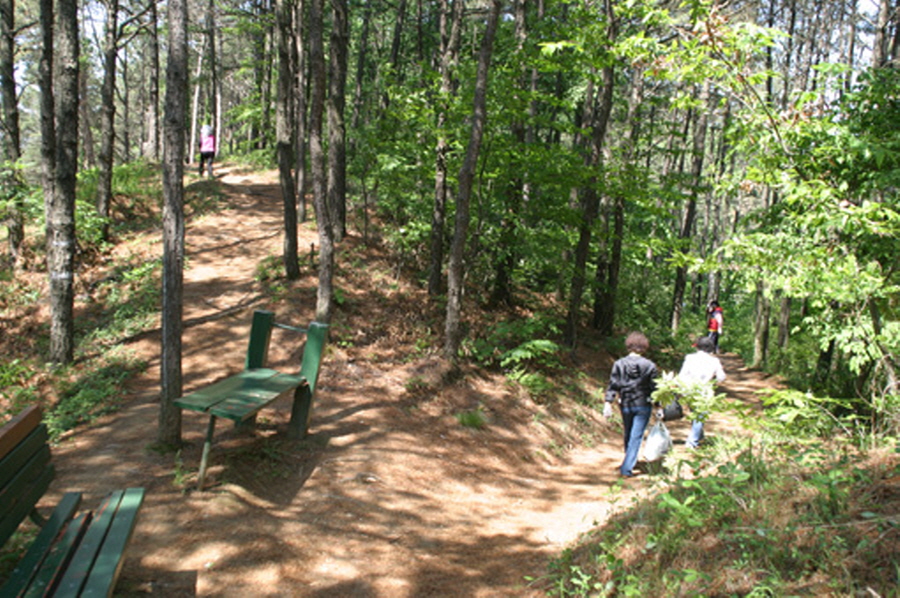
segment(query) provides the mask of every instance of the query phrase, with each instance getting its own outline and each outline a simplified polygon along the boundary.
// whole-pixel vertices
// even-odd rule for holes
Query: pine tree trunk
[[[501,5],[500,0],[492,0],[491,9],[488,19],[480,52],[476,75],[470,137],[463,163],[459,173],[459,189],[457,197],[455,227],[451,249],[448,280],[448,302],[446,311],[444,357],[455,360],[462,340],[460,330],[464,284],[464,254],[470,217],[469,209],[476,167],[480,150],[486,118],[486,100],[489,68],[492,56],[493,46]]]
[[[1,187],[11,191],[20,187],[15,165],[20,156],[20,139],[19,116],[15,76],[15,0],[1,0],[0,5],[0,97],[2,97],[2,126],[3,134],[0,138],[0,158],[4,163],[0,175],[3,179]],[[11,264],[16,264],[24,237],[24,203],[19,193],[7,209],[8,254]]]
[[[143,146],[143,155],[148,156],[153,161],[159,161],[160,154],[159,132],[160,128],[159,109],[159,83],[160,73],[159,56],[158,19],[156,3],[151,1],[149,11],[149,22],[147,27],[148,35],[148,47],[146,55],[150,63],[149,68],[150,73],[146,78],[146,83],[148,87],[148,94],[145,115],[145,138]]]
[[[453,89],[452,68],[458,57],[462,12],[462,2],[454,2],[452,8],[447,0],[441,1],[440,34],[442,44],[439,69],[441,74],[440,107],[438,111],[436,130],[438,135],[435,160],[435,188],[431,222],[428,293],[430,297],[437,297],[442,291],[445,228],[446,224],[446,205],[449,191],[447,187],[447,161],[449,153],[449,144],[444,127],[446,123],[448,106]]]
[[[295,186],[297,195],[298,213],[298,222],[306,222],[308,218],[306,197],[307,189],[307,167],[308,143],[307,134],[308,130],[307,71],[308,53],[302,24],[306,22],[306,6],[307,0],[297,0],[297,5],[295,13],[295,20],[297,27],[295,35],[296,75],[295,89],[296,97],[295,117],[296,135],[295,145],[296,149]]]
[[[328,201],[334,242],[341,242],[346,235],[346,140],[344,115],[346,102],[345,97],[349,38],[348,27],[348,11],[347,0],[331,0],[332,10],[332,27],[329,47],[330,57],[328,82],[329,86],[327,112],[329,141],[328,148]]]
[[[101,130],[96,205],[98,216],[107,221],[102,228],[102,236],[104,240],[108,239],[109,228],[108,221],[110,214],[112,191],[113,152],[115,141],[115,88],[117,57],[118,29],[118,0],[105,0],[107,16],[105,26],[104,57],[104,75],[101,90],[100,120]]]
[[[188,21],[186,0],[170,0],[168,6],[168,55],[163,134],[164,138],[163,157],[163,250],[161,378],[160,414],[157,440],[160,445],[176,447],[181,444],[181,411],[173,403],[182,393],[183,276],[185,231],[184,226],[184,141],[186,100],[188,91],[187,32]]]
[[[276,0],[275,10],[276,18],[276,33],[279,75],[278,80],[276,114],[276,149],[284,212],[283,262],[287,280],[297,280],[300,276],[297,234],[298,225],[293,173],[292,168],[294,163],[293,150],[293,84],[294,78],[291,47],[292,33],[292,3],[288,0]]]
[[[73,313],[74,291],[75,218],[76,182],[78,162],[78,117],[79,59],[78,8],[76,0],[58,0],[56,8],[56,49],[54,74],[56,135],[56,180],[50,208],[47,214],[47,258],[50,283],[51,322],[50,341],[50,362],[66,365],[72,361],[74,348],[74,328]]]
[[[316,320],[323,323],[330,323],[334,309],[334,241],[332,235],[333,228],[329,220],[330,216],[327,204],[327,186],[326,157],[323,144],[326,87],[326,63],[324,53],[323,22],[324,0],[309,0],[310,71],[311,79],[309,137],[310,148],[311,182],[320,245],[319,254],[319,281],[317,293]]]

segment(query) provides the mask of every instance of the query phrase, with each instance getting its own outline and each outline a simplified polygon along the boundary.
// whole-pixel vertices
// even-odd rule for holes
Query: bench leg
[[[305,438],[308,432],[312,404],[312,397],[308,385],[302,385],[297,388],[294,393],[294,398],[288,430],[288,439],[300,439]]]
[[[198,489],[202,489],[205,479],[206,472],[209,454],[213,438],[216,419],[216,415],[212,415],[211,414],[203,447],[198,478]]]

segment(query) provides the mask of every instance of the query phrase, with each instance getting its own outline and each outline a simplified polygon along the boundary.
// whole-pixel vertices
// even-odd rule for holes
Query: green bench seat
[[[230,419],[237,425],[252,423],[259,411],[287,392],[294,392],[294,398],[289,426],[289,437],[302,438],[308,433],[313,397],[319,374],[322,355],[325,347],[328,326],[317,322],[311,322],[306,330],[276,323],[272,311],[256,310],[253,315],[249,342],[243,371],[179,398],[174,403],[178,408],[208,414],[209,418],[198,475],[198,487],[203,488],[217,418]],[[281,328],[305,334],[306,338],[299,374],[289,374],[265,367],[273,328]]]
[[[5,544],[27,515],[40,526],[39,532],[16,567],[0,589],[2,598],[18,596],[43,596],[74,597],[111,596],[123,563],[123,558],[137,521],[137,516],[144,498],[144,488],[131,488],[110,492],[95,511],[78,511],[83,495],[79,492],[66,492],[47,519],[36,510],[37,503],[46,492],[54,476],[54,468],[50,458],[47,428],[41,422],[41,408],[34,406],[23,411],[0,429],[0,542]]]

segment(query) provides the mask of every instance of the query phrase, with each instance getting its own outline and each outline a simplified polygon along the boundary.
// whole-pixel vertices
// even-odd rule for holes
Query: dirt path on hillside
[[[565,546],[657,482],[646,474],[623,482],[615,473],[622,454],[618,432],[588,409],[568,419],[512,391],[501,378],[469,377],[430,393],[410,390],[441,375],[439,360],[412,349],[415,342],[397,330],[397,319],[363,311],[363,307],[408,302],[415,291],[398,279],[374,280],[365,294],[352,287],[350,271],[339,273],[337,284],[347,295],[332,327],[335,334],[324,363],[309,438],[293,443],[283,437],[290,402],[284,398],[262,413],[255,433],[237,433],[230,425],[220,424],[212,454],[209,484],[203,491],[192,490],[206,420],[195,413],[184,414],[183,433],[188,444],[178,458],[148,450],[156,435],[160,342],[154,333],[129,343],[132,350],[145,357],[151,365],[122,410],[67,436],[55,452],[58,475],[52,492],[83,489],[91,506],[111,487],[145,486],[147,496],[117,591],[117,596],[330,597],[477,597],[542,596],[540,577]],[[230,208],[191,223],[187,232],[188,267],[185,276],[184,388],[188,392],[241,369],[252,309],[275,309],[279,319],[302,325],[314,317],[315,279],[310,270],[290,302],[265,304],[254,276],[260,261],[281,251],[280,199],[274,175],[252,179],[220,167],[219,179],[229,198]],[[723,359],[729,378],[723,388],[733,400],[752,401],[755,390],[770,383],[728,354]],[[289,337],[274,338],[269,364],[295,372],[301,345]],[[453,415],[464,407],[483,409],[489,423],[482,431],[462,427]],[[678,421],[670,428],[676,440],[675,459],[682,452],[688,424]],[[609,365],[597,364],[588,383],[600,385]],[[300,248],[315,242],[315,228],[303,227]],[[124,251],[161,251],[143,239]],[[707,435],[719,434],[731,423],[712,420]]]

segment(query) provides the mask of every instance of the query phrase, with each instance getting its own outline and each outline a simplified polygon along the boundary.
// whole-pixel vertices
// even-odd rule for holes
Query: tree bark
[[[118,0],[105,0],[106,13],[105,34],[103,55],[104,73],[103,82],[101,87],[100,118],[101,132],[96,203],[97,214],[104,222],[102,229],[102,238],[108,241],[109,229],[109,221],[112,192],[113,153],[115,142],[115,89],[117,58],[118,30],[118,16],[119,4]]]
[[[16,265],[24,236],[24,203],[20,193],[16,192],[20,187],[17,164],[20,156],[20,139],[19,116],[15,75],[15,0],[1,0],[0,5],[0,96],[2,96],[2,135],[0,135],[2,167],[3,187],[8,190],[13,197],[3,198],[12,200],[8,208],[7,230],[8,244],[8,253],[11,264]]]
[[[872,53],[872,68],[881,68],[887,64],[889,55],[888,47],[891,40],[889,26],[891,22],[892,0],[880,0],[874,39]]]
[[[300,276],[298,257],[297,223],[297,208],[292,167],[294,163],[293,150],[294,145],[293,132],[293,85],[294,79],[292,53],[290,48],[292,37],[292,3],[288,0],[276,0],[275,10],[276,18],[276,33],[279,75],[278,80],[276,114],[276,149],[284,212],[283,262],[287,280],[297,280]]]
[[[493,46],[501,5],[500,0],[492,0],[490,11],[479,56],[475,83],[471,132],[464,160],[459,173],[459,190],[457,196],[455,227],[451,249],[448,279],[448,301],[446,313],[444,356],[448,359],[456,359],[461,342],[461,325],[462,301],[464,289],[464,253],[470,217],[469,212],[472,189],[486,118],[486,99],[489,69],[492,56]]]
[[[295,13],[296,33],[295,45],[296,63],[296,110],[295,114],[296,128],[296,159],[295,178],[298,208],[298,220],[305,223],[308,219],[306,198],[307,188],[307,167],[308,143],[307,134],[308,130],[307,71],[308,54],[304,29],[307,0],[297,0],[297,5]]]
[[[765,289],[766,289],[764,281],[760,280],[757,282],[756,299],[756,314],[754,324],[754,346],[753,357],[751,367],[756,368],[763,367],[767,361],[768,355],[768,344],[770,328],[770,315],[771,305],[769,300],[766,296]]]
[[[429,297],[436,297],[441,293],[443,276],[444,244],[448,190],[447,185],[447,161],[450,147],[445,129],[450,100],[454,90],[452,69],[458,58],[463,2],[454,2],[452,8],[447,0],[442,0],[441,5],[440,30],[441,46],[440,66],[441,84],[436,130],[438,135],[435,153],[435,187],[430,236],[430,260],[428,286]]]
[[[597,283],[594,311],[594,326],[602,334],[610,337],[613,333],[616,313],[616,304],[622,255],[625,209],[625,197],[618,193],[612,200],[611,211],[612,228],[607,260],[598,260]],[[635,67],[632,75],[626,122],[629,128],[624,140],[622,163],[625,169],[633,167],[634,150],[640,131],[640,121],[639,112],[643,97],[643,69]],[[604,263],[606,268],[599,267],[599,263]]]
[[[319,282],[317,292],[316,321],[330,323],[334,309],[334,240],[332,236],[333,230],[327,203],[327,186],[326,159],[323,143],[323,136],[326,88],[326,63],[324,53],[323,22],[324,0],[309,0],[310,72],[311,78],[309,138],[310,148],[311,180],[320,247],[319,254]]]
[[[328,147],[328,192],[329,218],[333,228],[332,235],[336,243],[342,241],[346,234],[346,142],[344,114],[346,105],[345,94],[347,76],[348,46],[349,41],[347,0],[331,0],[332,12],[332,27],[329,48],[330,52],[329,75],[328,79],[329,87],[327,113],[329,142]]]
[[[155,0],[150,0],[149,21],[147,28],[148,34],[148,46],[146,57],[149,62],[150,75],[145,79],[148,87],[148,94],[145,115],[145,138],[143,146],[143,155],[148,156],[154,161],[158,161],[160,157],[159,131],[160,127],[159,104],[159,81],[160,75],[159,52],[158,21],[157,6]]]
[[[567,347],[575,348],[578,323],[586,282],[586,269],[594,223],[598,215],[600,198],[598,194],[596,177],[592,177],[588,184],[580,194],[579,209],[581,216],[578,239],[574,252],[574,262],[567,317],[563,333],[563,342]],[[615,81],[613,64],[609,60],[601,72],[602,86],[596,106],[587,110],[588,120],[585,124],[591,129],[590,148],[585,164],[594,173],[599,170],[603,160],[603,151],[612,108]],[[616,35],[616,27],[611,0],[606,0],[604,4],[604,11],[607,21],[607,36],[610,41],[614,40]]]
[[[702,178],[708,122],[709,90],[709,83],[705,82],[700,92],[700,98],[701,108],[698,112],[694,127],[692,150],[691,177],[692,188],[685,206],[679,236],[685,250],[690,242],[696,216],[696,208],[698,195],[702,184]],[[687,266],[677,266],[673,294],[671,325],[672,334],[676,334],[680,326],[685,293],[687,282]]]
[[[78,4],[76,0],[58,0],[56,8],[57,29],[54,83],[55,93],[56,147],[56,172],[54,191],[47,215],[48,268],[50,281],[51,323],[50,346],[50,362],[66,365],[72,361],[74,348],[74,323],[73,319],[74,283],[76,178],[78,166],[78,119],[79,59]]]
[[[168,54],[164,116],[163,181],[163,246],[161,384],[160,411],[157,441],[164,446],[178,447],[181,443],[181,411],[173,403],[182,393],[183,274],[185,233],[184,224],[184,142],[186,98],[188,92],[187,59],[187,0],[170,0],[168,7]]]

